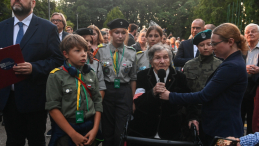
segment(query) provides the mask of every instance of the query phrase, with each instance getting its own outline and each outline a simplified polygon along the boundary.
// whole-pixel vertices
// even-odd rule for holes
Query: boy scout
[[[99,90],[103,98],[105,93],[106,87],[104,80],[104,77],[102,67],[98,59],[94,58],[93,55],[93,51],[91,46],[93,41],[92,34],[93,36],[93,30],[90,28],[83,28],[76,30],[74,33],[79,35],[83,37],[87,42],[88,46],[87,57],[88,55],[87,59],[86,64],[88,64],[96,73],[99,83]]]
[[[122,19],[115,19],[106,25],[112,30],[109,32],[112,39],[111,43],[99,49],[95,57],[100,60],[102,65],[104,74],[104,78],[106,85],[107,89],[103,101],[103,105],[104,111],[102,117],[102,130],[104,137],[104,146],[120,146],[120,137],[123,132],[125,124],[127,120],[127,115],[131,114],[132,112],[133,96],[135,92],[136,86],[136,54],[135,50],[131,47],[125,46],[124,42],[128,33],[127,29],[129,24],[126,20]]]
[[[89,66],[85,64],[87,57],[87,43],[81,36],[74,34],[70,34],[61,42],[60,47],[61,51],[66,59],[63,66],[59,68],[54,69],[50,74],[48,78],[47,85],[47,91],[46,93],[47,99],[45,107],[49,112],[54,121],[52,125],[52,136],[49,145],[50,146],[56,145],[69,146],[76,144],[76,146],[90,145],[93,143],[98,132],[102,109],[102,99],[99,90],[98,80],[97,79],[95,73]],[[98,136],[99,139],[99,133]]]

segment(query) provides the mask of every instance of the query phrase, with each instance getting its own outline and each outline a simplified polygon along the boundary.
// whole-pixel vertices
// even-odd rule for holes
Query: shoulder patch
[[[95,60],[99,62],[99,60],[95,58],[92,59]]]
[[[99,48],[103,47],[104,45],[103,44],[99,44],[98,47]]]
[[[140,54],[144,53],[144,51],[139,51],[135,54]]]
[[[53,69],[50,73],[53,73],[51,74],[56,73],[54,72],[61,70],[58,68]]]

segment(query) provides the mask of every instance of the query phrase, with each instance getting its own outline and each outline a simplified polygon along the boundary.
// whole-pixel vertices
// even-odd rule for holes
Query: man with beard
[[[46,124],[47,112],[45,111],[46,93],[46,83],[48,75],[53,69],[62,65],[63,61],[63,57],[59,49],[59,44],[60,42],[58,34],[57,27],[50,22],[34,15],[33,10],[36,4],[35,0],[11,0],[11,6],[15,17],[0,22],[0,48],[2,48],[16,44],[20,44],[21,49],[25,62],[15,65],[13,69],[17,75],[25,76],[28,77],[24,80],[7,87],[0,89],[0,111],[3,111],[3,116],[5,123],[5,128],[7,136],[6,146],[20,146],[25,145],[25,139],[27,139],[29,145],[36,146],[45,146],[45,138],[44,133],[46,130]]]
[[[197,46],[192,43],[193,41],[193,39],[189,39],[188,40],[181,42],[180,46],[179,47],[176,55],[174,59],[174,65],[177,67],[182,67],[184,66],[186,62],[194,58],[199,56],[199,52]],[[191,29],[191,34],[192,38],[193,38],[200,32],[204,30],[205,22],[201,19],[196,19],[192,22]]]

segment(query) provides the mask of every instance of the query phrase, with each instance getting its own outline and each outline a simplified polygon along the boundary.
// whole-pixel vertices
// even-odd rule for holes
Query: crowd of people
[[[38,17],[32,13],[36,4],[36,0],[11,0],[11,6],[15,17],[0,22],[0,49],[19,43],[25,63],[19,63],[12,68],[16,75],[26,76],[26,79],[4,88],[0,89],[0,119],[5,127],[7,137],[6,146],[24,146],[26,138],[30,146],[45,146],[46,119],[49,115],[51,123],[51,130],[47,131],[47,136],[51,136],[49,146],[70,146],[97,145],[101,143],[105,146],[121,146],[125,144],[122,135],[125,131],[125,125],[130,117],[127,134],[131,136],[155,139],[178,141],[192,141],[194,136],[190,134],[191,123],[196,126],[200,138],[204,146],[209,146],[215,136],[225,137],[239,141],[238,145],[256,145],[259,141],[259,112],[259,90],[258,86],[259,68],[259,26],[253,23],[246,25],[243,36],[236,25],[229,23],[224,23],[218,26],[207,24],[201,19],[192,20],[190,38],[185,40],[166,33],[166,29],[162,29],[159,25],[153,22],[147,29],[140,30],[139,26],[124,19],[114,19],[107,24],[108,28],[99,29],[95,24],[74,31],[71,26],[67,26],[66,19],[62,13],[53,13],[49,21]],[[127,143],[131,146],[145,146],[145,144]],[[246,129],[244,133],[244,124]]]

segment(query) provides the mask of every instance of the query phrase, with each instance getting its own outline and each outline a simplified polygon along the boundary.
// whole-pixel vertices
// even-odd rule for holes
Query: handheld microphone
[[[166,71],[164,69],[160,69],[159,71],[158,69],[158,76],[160,80],[160,82],[163,82],[164,84],[164,79],[166,76]]]

